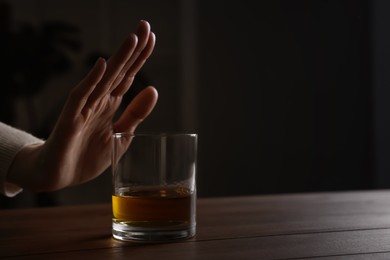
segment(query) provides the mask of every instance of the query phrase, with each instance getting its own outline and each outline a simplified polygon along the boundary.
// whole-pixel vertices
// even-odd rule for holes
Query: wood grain
[[[82,259],[88,257],[92,259],[124,259],[130,256],[134,259],[150,259],[154,257],[176,259],[317,259],[390,259],[390,191],[383,190],[377,191],[334,192],[232,197],[198,199],[197,212],[197,234],[195,238],[171,243],[149,244],[122,242],[111,238],[111,204],[4,210],[0,211],[0,258],[25,259]]]

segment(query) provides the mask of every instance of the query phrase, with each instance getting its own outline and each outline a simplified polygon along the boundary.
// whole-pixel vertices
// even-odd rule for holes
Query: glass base
[[[186,227],[171,229],[173,228],[155,228],[135,227],[127,224],[119,223],[113,221],[112,226],[112,235],[114,239],[125,241],[150,242],[166,242],[175,240],[186,239],[190,238],[195,236],[196,230],[195,226],[186,226]]]

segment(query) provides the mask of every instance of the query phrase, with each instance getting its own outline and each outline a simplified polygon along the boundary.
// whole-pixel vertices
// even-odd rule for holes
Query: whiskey
[[[163,187],[143,189],[140,188],[123,191],[118,195],[112,195],[112,202],[113,222],[128,225],[133,227],[152,228],[167,228],[192,224],[194,222],[195,210],[195,194],[186,188],[178,187],[172,187],[168,188]]]

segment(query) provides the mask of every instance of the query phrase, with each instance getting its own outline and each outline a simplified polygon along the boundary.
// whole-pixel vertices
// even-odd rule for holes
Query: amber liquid
[[[112,201],[113,221],[117,223],[148,228],[161,227],[183,226],[193,222],[195,213],[195,194],[186,188],[161,188],[134,190],[123,191],[120,195],[112,195]]]

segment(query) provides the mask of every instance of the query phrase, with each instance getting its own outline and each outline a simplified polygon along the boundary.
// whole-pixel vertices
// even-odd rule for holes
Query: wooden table
[[[390,191],[379,190],[375,191],[335,192],[215,198],[198,198],[197,233],[195,238],[171,243],[153,244],[146,244],[118,241],[111,238],[111,204],[68,206],[45,208],[0,210],[0,259],[135,259],[245,259],[317,259],[322,260],[333,259],[390,259]]]

